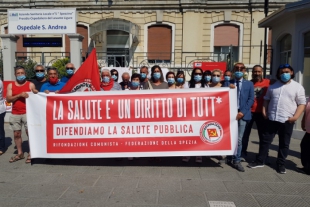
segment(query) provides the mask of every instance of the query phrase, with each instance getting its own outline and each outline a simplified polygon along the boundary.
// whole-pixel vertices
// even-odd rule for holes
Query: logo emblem
[[[221,125],[218,122],[214,121],[208,121],[203,124],[200,129],[200,137],[202,141],[208,144],[216,144],[220,142],[222,140],[223,136],[223,129]]]
[[[85,82],[82,82],[76,85],[72,88],[71,92],[77,92],[92,91],[96,91],[91,82],[92,81],[87,81],[87,80],[86,78]]]

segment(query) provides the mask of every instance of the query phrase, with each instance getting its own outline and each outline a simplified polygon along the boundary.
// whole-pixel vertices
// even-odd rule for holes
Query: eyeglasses
[[[74,68],[72,67],[67,67],[66,70],[74,70]]]
[[[202,73],[194,73],[194,75],[198,75],[202,76]]]
[[[279,66],[280,69],[287,68],[291,67],[290,64],[283,64]]]
[[[220,77],[220,75],[212,75],[212,77]]]
[[[45,72],[45,70],[35,70],[35,72]]]

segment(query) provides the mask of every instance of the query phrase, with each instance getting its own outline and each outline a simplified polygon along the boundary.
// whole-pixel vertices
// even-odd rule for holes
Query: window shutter
[[[148,46],[147,44],[148,50],[148,59],[151,60],[171,60],[172,34],[172,30],[170,26],[162,26],[157,25],[155,26],[150,26],[148,29]]]

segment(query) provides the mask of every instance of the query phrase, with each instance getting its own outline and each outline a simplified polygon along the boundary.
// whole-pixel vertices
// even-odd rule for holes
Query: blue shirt
[[[59,82],[54,85],[50,84],[50,82],[47,82],[43,84],[40,90],[40,92],[45,92],[43,91],[47,90],[51,92],[54,92],[58,90],[61,90],[65,84],[65,83],[59,81]]]
[[[69,79],[67,76],[63,76],[65,77],[62,77],[60,81],[64,83],[67,83],[68,81],[71,77]]]

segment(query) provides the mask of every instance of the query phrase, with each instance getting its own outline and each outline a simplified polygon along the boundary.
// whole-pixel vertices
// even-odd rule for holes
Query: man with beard
[[[253,124],[255,122],[257,127],[259,138],[260,141],[261,139],[262,133],[264,129],[264,124],[265,120],[262,114],[262,110],[264,101],[264,97],[270,84],[270,80],[268,79],[263,79],[262,75],[263,73],[263,68],[259,65],[255,65],[252,70],[252,81],[254,85],[254,102],[251,108],[252,118],[247,124],[245,130],[242,141],[242,148],[241,161],[245,161],[245,159],[247,155],[247,149],[250,135]]]
[[[9,161],[11,163],[25,158],[24,153],[22,147],[22,142],[21,131],[23,124],[28,137],[27,121],[26,112],[26,101],[25,99],[29,97],[28,92],[32,91],[34,93],[39,93],[35,88],[34,84],[26,80],[26,73],[25,68],[21,66],[17,66],[15,69],[15,75],[16,79],[14,83],[10,83],[7,88],[7,94],[6,99],[8,103],[13,103],[12,109],[12,113],[9,120],[10,126],[13,131],[14,135],[14,140],[16,147],[17,151],[17,155],[13,156]],[[30,151],[26,160],[26,163],[31,163]]]
[[[43,84],[47,82],[47,80],[45,76],[45,67],[42,65],[38,65],[40,64],[34,66],[35,75],[35,78],[30,80],[30,82],[32,82],[35,86],[36,90],[40,91],[41,88]]]
[[[68,81],[73,75],[75,71],[75,67],[74,67],[73,63],[67,63],[65,67],[66,67],[67,76],[62,77],[60,81],[64,83],[67,83]]]

